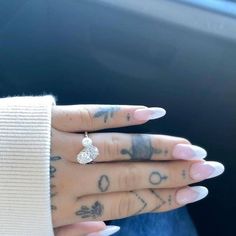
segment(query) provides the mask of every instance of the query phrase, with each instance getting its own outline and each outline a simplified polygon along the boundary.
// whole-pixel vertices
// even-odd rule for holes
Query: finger
[[[167,160],[186,159],[184,160],[202,159],[206,157],[206,152],[204,149],[197,146],[191,145],[189,141],[183,138],[161,135],[134,134],[112,133],[96,133],[92,134],[88,134],[93,142],[93,145],[97,147],[99,151],[99,156],[95,160],[95,162],[126,161],[130,160],[134,161],[151,160]],[[58,131],[54,129],[52,132],[53,133],[52,144],[52,155],[60,155],[64,158],[72,162],[77,162],[76,158],[79,152],[83,149],[82,142],[84,135]]]
[[[217,162],[193,161],[177,161],[173,162],[149,162],[141,163],[143,162],[129,163],[102,163],[83,166],[82,167],[75,164],[70,164],[61,172],[59,177],[63,178],[69,185],[64,187],[65,194],[69,189],[74,196],[81,196],[102,193],[126,191],[131,191],[140,189],[155,188],[174,188],[181,187],[210,178],[215,177],[223,173],[224,169],[223,165]]]
[[[57,129],[63,131],[71,132],[86,131],[93,131],[101,129],[120,127],[141,124],[146,122],[149,120],[159,118],[165,115],[165,110],[161,108],[148,108],[144,106],[112,105],[74,105],[72,106],[54,106],[52,112],[52,126]]]
[[[117,219],[139,214],[150,212],[160,212],[172,210],[178,208],[182,206],[199,200],[203,198],[208,194],[208,190],[204,187],[186,187],[181,189],[162,189],[158,190],[154,189],[146,189],[134,191],[126,192],[113,193],[94,195],[79,198],[71,205],[66,218],[68,222],[91,220],[108,220]],[[60,221],[60,218],[54,220]]]
[[[89,221],[91,222],[84,222],[76,223],[64,226],[58,227],[54,229],[55,236],[83,236],[92,233],[101,231],[105,229],[106,227],[105,223],[101,221],[97,221],[95,222]]]

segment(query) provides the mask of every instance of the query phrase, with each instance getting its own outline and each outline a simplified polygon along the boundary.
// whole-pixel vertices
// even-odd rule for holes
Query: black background
[[[105,104],[141,104],[149,106],[162,106],[168,111],[165,118],[138,127],[126,128],[119,131],[127,132],[160,133],[185,137],[189,139],[195,144],[205,147],[208,152],[208,160],[217,160],[225,164],[226,170],[223,176],[203,183],[210,188],[210,195],[204,200],[189,206],[191,214],[201,235],[236,235],[235,226],[236,197],[235,182],[236,161],[235,157],[236,147],[235,143],[236,121],[236,42],[223,39],[166,23],[126,11],[102,5],[93,4],[88,1],[0,1],[0,96],[54,94],[58,100],[58,104],[98,103]]]

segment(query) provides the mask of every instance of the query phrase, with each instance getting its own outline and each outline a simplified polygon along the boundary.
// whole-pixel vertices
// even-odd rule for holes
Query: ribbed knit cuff
[[[45,96],[41,97],[16,97],[0,99],[0,236],[53,236],[53,231],[51,218],[50,199],[50,180],[49,173],[50,157],[51,107],[54,103],[53,96]]]

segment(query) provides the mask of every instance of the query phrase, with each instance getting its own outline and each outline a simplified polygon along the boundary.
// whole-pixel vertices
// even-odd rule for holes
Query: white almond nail
[[[118,226],[105,226],[107,227],[103,230],[99,232],[95,233],[88,234],[87,236],[109,236],[114,234],[120,230],[120,227]]]
[[[177,190],[176,199],[177,203],[181,205],[186,205],[186,204],[195,202],[200,200],[204,198],[208,195],[208,189],[206,187],[200,186],[195,186],[193,187],[188,187],[181,189],[178,192]]]
[[[197,160],[204,159],[207,155],[207,154],[206,150],[198,146],[189,144],[177,144],[174,148],[172,153],[173,157],[177,159],[192,160]]]
[[[106,229],[100,232],[99,233],[100,236],[109,236],[114,234],[120,230],[120,227],[118,226],[107,226]]]
[[[166,114],[166,111],[162,108],[156,107],[152,107],[154,108],[149,108],[137,109],[134,113],[134,119],[138,120],[139,121],[146,121],[156,119],[162,117]]]

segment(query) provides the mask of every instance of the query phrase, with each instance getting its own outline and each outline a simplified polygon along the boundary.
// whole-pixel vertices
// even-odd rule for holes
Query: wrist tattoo
[[[107,175],[102,175],[99,180],[98,183],[98,187],[101,192],[106,192],[108,190],[110,183],[109,179]]]
[[[53,211],[57,210],[57,207],[55,205],[51,205],[51,210]]]
[[[118,106],[113,106],[111,107],[103,107],[98,110],[94,115],[94,118],[98,118],[103,117],[104,121],[105,124],[107,122],[109,118],[113,118],[115,113],[120,110],[120,107]]]
[[[166,150],[163,151],[163,150],[159,148],[156,148],[152,147],[150,135],[132,135],[132,142],[130,150],[126,149],[122,149],[121,152],[122,155],[129,155],[131,160],[151,160],[153,155],[155,154],[158,155],[163,154],[165,155],[169,152]]]
[[[52,178],[54,178],[57,170],[52,164],[52,162],[54,162],[62,159],[61,158],[60,156],[51,156],[50,159],[50,177],[52,182]],[[55,197],[57,194],[57,192],[55,192],[56,185],[55,184],[51,182],[50,184],[50,197],[51,199]],[[51,211],[53,211],[57,210],[57,207],[55,205],[51,204]]]
[[[50,161],[57,161],[61,159],[61,157],[59,156],[51,156],[50,159]]]
[[[74,213],[82,218],[90,218],[95,219],[101,216],[102,216],[104,209],[104,207],[100,202],[96,201],[91,207],[86,206],[82,206],[79,210]]]
[[[50,165],[50,178],[54,178],[55,176],[56,168],[55,167]]]

